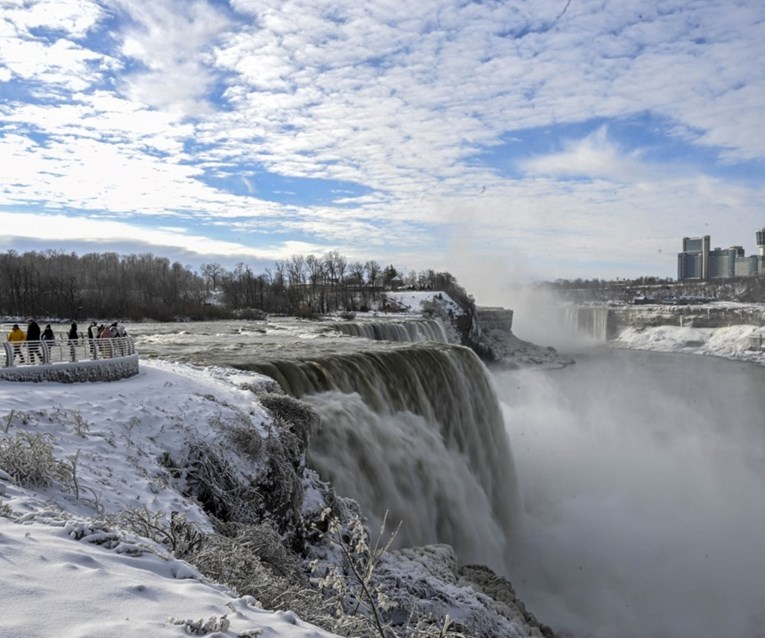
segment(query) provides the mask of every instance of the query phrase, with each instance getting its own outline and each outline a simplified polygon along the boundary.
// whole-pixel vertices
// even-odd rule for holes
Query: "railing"
[[[762,351],[765,347],[765,336],[761,333],[757,333],[759,334],[750,335],[748,349],[751,350],[757,350]]]
[[[64,339],[14,342],[4,342],[5,356],[5,368],[9,367],[69,363],[81,361],[118,358],[135,354],[135,348],[133,340],[130,336],[107,338],[83,338],[75,340]]]

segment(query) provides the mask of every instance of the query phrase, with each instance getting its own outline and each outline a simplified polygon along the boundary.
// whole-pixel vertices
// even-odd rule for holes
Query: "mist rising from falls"
[[[419,545],[436,542],[451,543],[462,562],[479,562],[503,571],[509,549],[508,538],[520,518],[516,476],[501,410],[485,368],[471,350],[458,346],[431,344],[379,351],[339,354],[306,361],[286,360],[247,366],[276,379],[285,391],[311,404],[321,417],[321,427],[310,436],[309,463],[342,494],[359,500],[373,527],[381,521],[387,509],[392,525],[403,519],[398,545]]]
[[[765,370],[756,366],[689,355],[613,351],[578,358],[576,365],[562,370],[504,372],[496,374],[496,386],[504,405],[508,430],[514,447],[525,514],[511,576],[519,596],[536,615],[557,630],[568,629],[578,638],[751,638],[765,635],[765,432],[763,425]]]
[[[440,320],[430,319],[415,319],[417,320],[391,321],[336,322],[333,326],[334,330],[350,336],[366,338],[372,340],[379,340],[397,342],[431,342],[448,343],[449,339],[444,326]]]

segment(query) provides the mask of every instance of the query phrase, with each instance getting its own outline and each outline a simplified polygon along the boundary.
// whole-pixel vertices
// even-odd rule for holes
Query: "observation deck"
[[[48,381],[69,383],[92,381],[114,381],[136,375],[139,370],[139,357],[135,350],[133,339],[129,336],[121,337],[71,340],[65,339],[11,342],[4,342],[4,366],[0,368],[0,380],[34,382]]]

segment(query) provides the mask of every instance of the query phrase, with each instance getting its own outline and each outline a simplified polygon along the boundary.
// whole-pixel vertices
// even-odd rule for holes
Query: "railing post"
[[[6,359],[4,367],[14,367],[14,360],[13,345],[8,342],[4,342],[4,347]]]
[[[50,361],[50,350],[48,346],[47,340],[40,340],[40,344],[42,353],[42,363],[47,365]]]

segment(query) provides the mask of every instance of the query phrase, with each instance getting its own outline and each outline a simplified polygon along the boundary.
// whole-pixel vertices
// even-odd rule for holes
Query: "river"
[[[507,575],[531,611],[557,631],[581,638],[713,638],[752,638],[765,635],[765,426],[765,369],[719,359],[604,349],[577,354],[577,364],[558,370],[527,370],[488,373],[466,349],[428,341],[440,332],[429,324],[397,330],[398,338],[425,343],[375,341],[350,335],[375,333],[367,327],[339,332],[336,325],[283,319],[264,322],[217,322],[201,324],[138,324],[128,327],[142,355],[243,368],[272,374],[288,389],[310,403],[321,416],[321,425],[312,437],[311,463],[343,494],[357,499],[375,527],[388,510],[393,521],[404,520],[399,544],[450,542],[464,562],[482,562]]]

